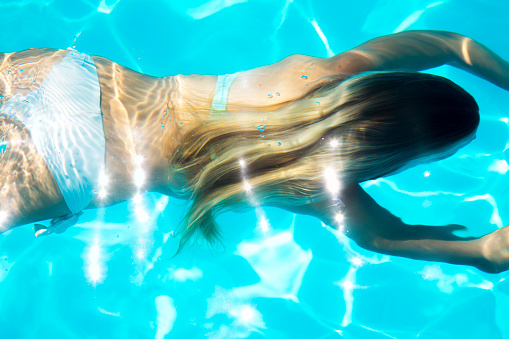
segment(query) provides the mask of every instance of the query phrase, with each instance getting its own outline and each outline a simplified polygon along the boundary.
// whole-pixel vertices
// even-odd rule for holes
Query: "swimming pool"
[[[509,338],[509,291],[508,274],[488,275],[471,268],[388,257],[365,251],[314,219],[268,208],[264,210],[268,225],[258,219],[255,211],[223,214],[219,219],[225,238],[225,248],[212,251],[204,244],[171,259],[177,244],[171,233],[185,207],[182,201],[148,193],[140,200],[84,213],[79,224],[60,235],[34,239],[32,226],[21,227],[0,235],[0,332],[2,338],[152,338],[247,338],[415,338]],[[180,73],[224,74],[268,64],[294,53],[322,56],[337,53],[374,37],[403,29],[439,29],[455,31],[476,39],[509,60],[508,17],[509,5],[494,1],[359,1],[350,3],[290,0],[184,1],[85,0],[7,1],[0,3],[0,51],[17,51],[31,47],[76,48],[82,52],[104,56],[130,68],[157,76]],[[365,188],[380,203],[408,223],[448,224],[455,223],[467,225],[474,236],[507,224],[509,200],[504,197],[509,187],[506,182],[509,94],[481,80],[448,66],[432,70],[453,80],[471,92],[480,104],[482,119],[477,139],[451,158],[435,164],[417,167],[394,176],[366,183]],[[259,231],[267,225],[269,232]]]

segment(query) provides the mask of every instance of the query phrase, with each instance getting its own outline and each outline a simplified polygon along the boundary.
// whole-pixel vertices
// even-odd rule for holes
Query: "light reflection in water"
[[[241,170],[241,175],[244,189],[246,193],[248,201],[255,209],[257,220],[257,224],[258,228],[263,234],[267,234],[270,230],[270,223],[267,217],[265,212],[256,199],[254,194],[252,185],[248,181],[246,173],[246,164],[244,160],[240,158],[239,163]]]
[[[352,248],[350,239],[344,234],[340,230],[332,228],[322,223],[322,226],[332,233],[337,239],[346,253],[348,262],[351,264],[345,277],[339,281],[335,282],[335,285],[341,288],[343,292],[343,298],[345,302],[345,311],[340,326],[345,327],[352,323],[352,318],[354,303],[354,297],[353,293],[356,289],[365,288],[356,284],[356,273],[360,268],[364,267],[365,263],[374,264],[379,264],[390,261],[388,256],[382,256],[380,259],[376,254],[372,257],[366,257],[357,252]]]
[[[331,138],[330,144],[329,142],[331,148],[335,149],[335,148],[339,147],[340,142],[339,141],[338,139],[334,138],[332,140]]]
[[[352,316],[354,299],[353,292],[356,289],[361,288],[355,283],[356,277],[357,267],[351,266],[349,269],[347,274],[343,280],[335,283],[335,285],[339,286],[343,291],[343,296],[345,303],[345,313],[341,322],[341,326],[344,327],[348,326],[352,321]]]
[[[249,304],[243,304],[233,308],[229,310],[229,315],[235,319],[235,323],[239,323],[237,324],[248,327],[266,328],[262,321],[260,312],[258,312],[254,306]],[[251,326],[255,324],[255,326]]]
[[[108,176],[105,172],[101,172],[98,179],[98,197],[101,199],[105,199],[108,193],[108,186],[110,181]]]
[[[188,281],[196,281],[202,278],[203,274],[202,270],[196,267],[193,267],[189,269],[181,268],[167,268],[168,273],[163,275],[161,278],[163,282],[170,281],[174,281],[182,283]]]
[[[326,168],[324,173],[326,184],[326,186],[329,192],[334,195],[339,193],[340,187],[340,183],[333,167],[329,167],[327,168]]]
[[[165,296],[160,296],[156,298],[157,318],[161,320],[157,324],[157,332],[156,336],[162,337],[171,330],[171,326],[165,326],[163,321],[172,318],[168,317],[168,313],[165,313],[164,310],[171,310],[171,307],[165,307],[168,305],[173,305],[168,301],[172,298]],[[244,323],[249,323],[249,321],[253,319],[253,314],[256,310],[256,305],[252,305],[245,301],[242,303],[235,309],[239,311],[236,316],[240,319],[245,319]],[[415,13],[408,16],[408,19],[403,22],[396,30],[402,29],[403,27],[407,27],[414,22],[420,17],[423,12],[421,8],[415,8],[415,12],[414,10],[407,14]],[[110,13],[119,2],[118,0],[108,1],[102,0],[101,3],[97,9],[98,12],[105,13]],[[126,48],[121,35],[117,33],[112,33],[115,35],[115,39],[118,43],[120,47],[119,50],[123,51],[124,55],[120,58],[129,59],[129,53],[130,49]],[[464,292],[465,290],[460,289],[460,284],[463,288],[464,278],[460,276],[454,278],[455,274],[449,275],[445,275],[446,277],[440,279],[446,279],[449,277],[454,277],[451,281],[453,281],[453,288],[458,291]],[[489,171],[497,172],[504,175],[507,170],[507,164],[503,162],[498,163],[493,163],[490,167]],[[285,20],[287,11],[290,6],[290,4],[294,1],[290,0],[286,0],[285,8],[281,11],[281,19],[276,22],[276,24],[279,23],[277,28],[281,27]],[[388,32],[395,27],[388,27],[388,25],[394,25],[394,20],[387,20],[386,16],[383,17],[385,23],[381,28],[378,28],[378,32],[383,31]],[[349,260],[352,265],[356,267],[360,267],[364,265],[363,259],[359,257],[354,257]],[[239,3],[242,1],[236,1],[230,2],[226,1],[205,1],[204,3],[210,4],[214,4],[214,6],[222,5],[224,8],[224,4],[231,3]],[[357,286],[354,282],[344,279],[346,280],[340,280],[345,283],[341,286],[347,289],[351,289]],[[436,281],[437,285],[439,280],[431,277],[436,277],[430,272],[425,273],[426,278],[430,278],[429,283],[433,285]],[[209,9],[208,13],[206,7],[200,7],[200,18],[211,14],[212,13]],[[108,241],[108,237],[105,236],[106,231],[103,228],[101,235],[101,245],[106,246],[105,242]],[[295,13],[289,10],[289,17],[293,20],[297,20],[295,17]],[[265,219],[259,219],[259,225],[262,230],[265,223]],[[453,327],[443,325],[440,329],[445,331]],[[359,325],[362,327],[371,331],[376,332],[380,332],[363,325]],[[480,199],[479,203],[483,203],[486,204],[491,203],[485,199]],[[235,315],[233,310],[229,310],[228,316],[234,317]],[[433,195],[444,194],[450,194],[446,192],[433,192]],[[393,3],[391,2],[383,1],[379,1],[380,4]],[[497,304],[503,304],[500,302],[504,299],[497,299]],[[504,292],[499,294],[499,298],[506,295]],[[330,36],[332,42],[336,44],[334,37]],[[504,318],[503,313],[498,314],[499,318]],[[141,209],[133,214],[138,215],[142,211]],[[295,2],[297,6],[301,6],[302,2]],[[373,333],[372,336],[382,336],[377,333]],[[303,23],[306,23],[311,19],[306,18]],[[430,192],[424,192],[424,196],[428,196]],[[0,270],[0,281],[2,280],[1,277],[3,270]],[[407,335],[412,336],[406,332],[405,335],[401,334],[398,337]],[[434,4],[426,6],[426,9],[430,8]],[[392,8],[395,9],[391,12],[397,12],[398,8]],[[338,333],[343,333],[343,330],[337,330]],[[150,213],[156,211],[149,208]],[[391,337],[382,332],[383,336]],[[145,214],[143,220],[150,214]],[[416,275],[412,272],[406,275]],[[455,320],[455,319],[451,317],[453,325]],[[427,17],[426,19],[432,20],[432,17]],[[102,313],[107,314],[109,313],[99,310]],[[228,337],[228,333],[227,333],[222,337]],[[106,16],[100,13],[101,18]],[[369,310],[364,309],[363,311],[368,311],[365,313],[369,313]],[[352,290],[352,295],[357,292]],[[51,308],[49,313],[47,314],[51,316]],[[344,332],[348,332],[348,329],[344,329]],[[476,193],[477,194],[483,194],[486,192]],[[503,211],[502,205],[499,210]],[[135,242],[135,237],[133,237],[132,241]],[[419,192],[416,194],[423,194],[423,192]],[[440,301],[438,300],[437,304],[440,305]],[[361,311],[360,306],[357,312]],[[244,313],[241,311],[245,311],[243,316],[240,314]],[[347,335],[351,336],[351,333],[347,333]],[[123,225],[118,225],[118,227],[125,226]],[[138,201],[141,203],[141,197]],[[479,284],[480,288],[482,288],[480,282]],[[419,291],[418,287],[414,288]],[[367,333],[366,336],[368,336],[371,334]],[[222,9],[218,6],[218,10]],[[117,15],[116,11],[113,15]],[[338,260],[342,261],[342,257]],[[70,23],[74,20],[69,20]],[[133,254],[136,253],[133,249]],[[413,194],[412,191],[408,193]],[[182,307],[186,307],[185,305],[181,306]],[[118,9],[122,9],[119,6]],[[190,13],[187,15],[191,15],[191,11]],[[422,15],[423,18],[426,15]],[[500,159],[504,159],[501,156]],[[490,180],[486,180],[487,183]],[[363,267],[358,269],[364,269]],[[9,92],[10,88],[7,89]],[[384,183],[380,181],[379,183]],[[498,196],[493,196],[496,198]],[[467,275],[470,277],[470,274]],[[436,6],[436,2],[434,6]],[[430,335],[428,332],[428,336]],[[450,319],[443,319],[446,320]],[[183,322],[182,320],[179,321]],[[269,322],[268,320],[265,321]]]
[[[115,0],[115,2],[114,3],[106,4],[106,0],[102,0],[97,9],[97,12],[108,14],[112,13],[111,12],[120,0]]]
[[[502,228],[504,226],[502,222],[502,220],[500,216],[498,206],[496,201],[491,194],[486,194],[482,195],[478,195],[466,198],[462,201],[469,202],[480,200],[483,200],[487,202],[492,206],[493,210],[492,214],[490,218],[490,223],[495,225],[499,228]]]
[[[453,275],[449,275],[444,272],[438,264],[434,264],[425,266],[422,271],[419,272],[425,280],[436,282],[436,286],[441,292],[449,294],[453,293],[457,288],[466,287],[472,287],[487,290],[493,290],[494,284],[487,280],[483,279],[479,276],[472,276],[462,273],[458,273]],[[477,283],[475,283],[470,280],[481,280]]]
[[[106,277],[106,267],[104,263],[105,262],[102,248],[98,237],[97,236],[92,245],[89,247],[84,259],[86,266],[86,279],[90,282],[95,286],[103,282]]]
[[[3,226],[6,224],[8,217],[8,212],[1,210],[0,211],[0,230],[2,230],[6,229],[6,226]]]
[[[233,291],[238,298],[245,300],[262,296],[276,298],[280,298],[298,301],[297,294],[302,282],[303,277],[312,258],[312,254],[310,250],[305,251],[294,241],[293,232],[289,231],[284,231],[255,242],[244,241],[238,245],[236,254],[245,258],[260,278],[260,282],[253,285],[236,288]]]
[[[488,171],[491,171],[496,172],[502,175],[505,175],[509,169],[509,167],[508,163],[504,160],[494,159],[488,168]]]
[[[309,20],[309,21],[317,33],[325,47],[327,52],[327,56],[330,57],[334,56],[335,54],[331,49],[327,38],[323,32],[319,25],[315,19],[311,19],[313,20]]]
[[[262,314],[256,308],[256,306],[236,297],[231,291],[227,291],[220,287],[216,287],[213,296],[207,300],[207,305],[206,318],[209,319],[218,314],[224,314],[231,320],[230,324],[221,324],[218,330],[213,330],[207,334],[208,337],[217,338],[245,338],[249,336],[251,332],[260,332],[267,327],[262,318]],[[207,325],[212,330],[213,323]]]
[[[269,230],[270,225],[268,220],[265,215],[263,215],[258,218],[258,226],[262,232],[262,233],[266,234]]]
[[[335,216],[335,220],[339,225],[343,224],[344,220],[344,215],[342,213],[338,212]]]
[[[156,332],[155,339],[163,339],[172,329],[177,317],[177,311],[172,298],[166,295],[160,295],[155,298],[155,305],[157,314],[156,321]]]
[[[136,187],[141,188],[145,182],[146,176],[145,172],[140,168],[138,168],[135,170],[134,177],[134,182],[136,186]]]

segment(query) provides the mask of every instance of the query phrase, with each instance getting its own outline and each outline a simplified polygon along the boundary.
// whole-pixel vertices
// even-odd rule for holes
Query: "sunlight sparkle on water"
[[[137,259],[141,259],[140,260],[145,258],[146,254],[145,255],[145,251],[141,250],[138,250],[136,254]]]
[[[108,184],[109,183],[109,179],[107,175],[104,172],[99,175],[98,182],[99,186],[105,188]]]
[[[508,163],[504,160],[500,160],[496,159],[489,165],[488,170],[489,171],[493,171],[498,173],[502,175],[504,175],[509,171],[509,167]]]
[[[429,171],[425,171],[424,173],[424,177],[427,178],[430,176],[430,172]]]
[[[98,197],[101,199],[102,199],[106,198],[107,194],[107,193],[106,189],[102,188],[98,193]]]
[[[134,160],[136,164],[141,165],[144,161],[144,157],[140,155],[136,155]]]
[[[333,149],[338,147],[339,145],[339,140],[337,139],[332,139],[329,144],[330,144],[330,147],[333,148]]]
[[[344,220],[344,215],[341,213],[337,213],[335,217],[335,221],[339,224],[342,224]]]
[[[8,215],[9,214],[5,211],[0,211],[0,226],[7,221]]]
[[[310,23],[313,27],[320,38],[326,49],[328,58],[329,57],[331,57],[336,54],[331,50],[331,49],[327,38],[320,27],[318,23],[315,19],[313,19],[309,21]]]
[[[243,304],[245,305],[236,306],[229,310],[229,314],[235,318],[238,322],[239,323],[244,326],[252,325],[257,319],[255,318],[259,317],[259,312],[252,306],[248,304]]]
[[[90,248],[86,257],[86,276],[89,282],[93,282],[94,286],[103,281],[105,277],[105,272],[101,246],[100,245],[98,239],[95,239],[94,244]]]
[[[134,177],[134,182],[137,187],[141,187],[144,184],[146,177],[145,171],[140,168],[139,168],[135,170]]]
[[[268,219],[264,216],[262,216],[259,221],[259,226],[261,230],[263,233],[267,233],[269,230],[270,223],[269,223]]]
[[[105,172],[103,172],[99,174],[98,180],[98,184],[99,190],[98,195],[100,199],[105,199],[107,195],[107,187],[109,183],[109,179]]]
[[[346,290],[353,290],[355,287],[354,283],[350,281],[346,280],[348,281],[344,281],[341,285],[342,288]]]
[[[354,257],[349,260],[351,264],[357,267],[359,267],[363,266],[363,262],[362,258],[358,257]]]
[[[145,222],[149,220],[149,216],[148,214],[143,207],[137,207],[135,211],[137,219],[141,222]]]
[[[252,188],[252,187],[246,180],[244,183],[244,190],[247,192],[251,192]]]
[[[247,305],[246,305],[241,308],[240,322],[246,324],[250,323],[253,319],[255,314],[254,310],[251,306]]]
[[[136,204],[140,204],[142,202],[142,198],[141,194],[137,193],[132,199],[132,201]]]
[[[340,188],[340,183],[333,168],[329,167],[325,170],[324,174],[327,188],[332,194],[337,194]]]

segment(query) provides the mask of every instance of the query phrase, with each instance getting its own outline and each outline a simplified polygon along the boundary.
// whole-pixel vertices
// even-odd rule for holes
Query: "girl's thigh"
[[[31,139],[29,132],[19,121],[4,114],[0,114],[0,233],[13,227],[37,221],[64,215],[69,212],[62,195],[51,173],[44,160],[37,150]]]

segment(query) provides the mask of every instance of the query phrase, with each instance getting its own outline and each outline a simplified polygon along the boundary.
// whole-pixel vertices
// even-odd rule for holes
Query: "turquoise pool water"
[[[255,211],[224,214],[218,219],[225,235],[225,249],[212,251],[204,244],[170,260],[177,241],[170,235],[184,209],[183,202],[155,194],[145,194],[140,204],[128,202],[104,209],[84,212],[79,224],[62,234],[35,239],[31,224],[0,235],[0,338],[390,338],[509,338],[509,274],[489,275],[471,268],[389,257],[365,251],[315,219],[273,209],[265,209],[270,232],[262,233]],[[34,47],[75,48],[84,53],[104,56],[133,69],[156,76],[184,73],[215,74],[231,73],[274,62],[294,53],[322,56],[340,52],[373,37],[404,29],[436,29],[456,31],[478,40],[509,60],[509,4],[502,1],[363,0],[350,2],[323,0],[194,0],[190,1],[78,0],[17,1],[3,0],[0,4],[0,50],[8,52]],[[480,235],[509,223],[508,179],[509,93],[452,67],[441,67],[431,72],[449,77],[471,92],[480,104],[482,119],[477,139],[454,156],[434,164],[416,167],[397,175],[364,184],[367,191],[383,205],[406,222],[436,225],[456,223],[470,227],[466,235]]]

